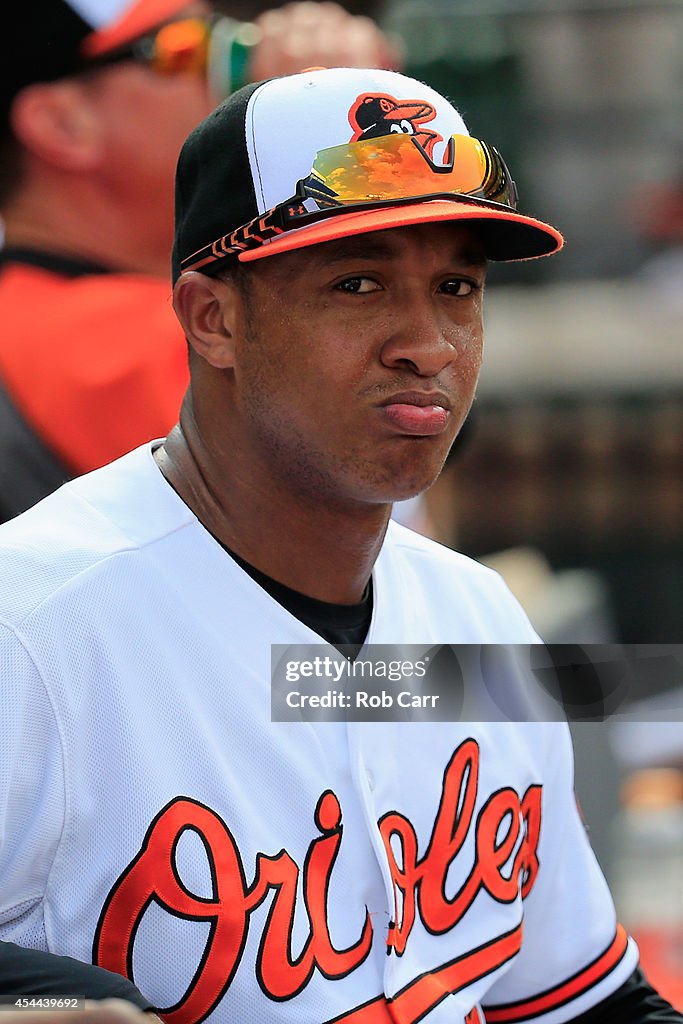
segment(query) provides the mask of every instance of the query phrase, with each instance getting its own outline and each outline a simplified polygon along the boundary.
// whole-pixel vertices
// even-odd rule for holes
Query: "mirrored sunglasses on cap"
[[[500,154],[484,141],[458,133],[449,139],[441,163],[435,162],[417,138],[402,132],[317,151],[310,174],[298,182],[294,196],[180,261],[182,271],[197,270],[228,256],[258,248],[264,243],[285,233],[337,214],[431,200],[469,201],[495,209],[516,211],[518,198],[515,184]]]

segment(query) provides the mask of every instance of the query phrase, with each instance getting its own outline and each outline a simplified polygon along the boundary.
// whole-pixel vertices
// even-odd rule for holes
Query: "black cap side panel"
[[[176,174],[176,225],[172,261],[172,275],[175,282],[180,273],[180,262],[207,245],[257,216],[258,210],[246,142],[246,116],[249,100],[263,82],[247,86],[230,96],[191,133],[181,151]]]

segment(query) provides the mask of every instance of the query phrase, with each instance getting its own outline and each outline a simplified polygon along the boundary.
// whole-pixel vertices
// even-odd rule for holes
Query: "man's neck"
[[[382,545],[391,511],[390,504],[343,507],[297,495],[276,484],[270,489],[249,487],[248,474],[233,473],[225,469],[218,474],[190,428],[174,428],[163,447],[155,453],[156,461],[167,480],[210,533],[258,570],[295,591],[321,601],[338,604],[356,604],[361,601]]]
[[[94,263],[117,271],[146,274],[167,278],[170,242],[167,238],[158,244],[145,235],[144,228],[132,235],[132,219],[103,204],[99,195],[90,194],[86,185],[76,196],[32,189],[27,189],[13,199],[2,212],[5,244],[9,246],[38,250]]]

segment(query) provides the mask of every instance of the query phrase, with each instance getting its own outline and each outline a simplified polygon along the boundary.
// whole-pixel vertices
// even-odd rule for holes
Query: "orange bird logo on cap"
[[[442,139],[442,135],[423,126],[436,117],[436,110],[431,103],[419,100],[399,100],[389,94],[366,93],[359,96],[349,112],[349,121],[354,132],[352,142],[399,133],[414,136],[425,151],[431,156],[435,144]]]

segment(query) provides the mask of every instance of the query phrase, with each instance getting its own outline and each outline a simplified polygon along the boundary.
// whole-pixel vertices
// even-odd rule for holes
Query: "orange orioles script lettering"
[[[424,856],[418,859],[418,840],[410,820],[395,811],[384,815],[379,823],[394,883],[395,915],[388,937],[388,944],[398,956],[403,953],[418,912],[426,929],[433,934],[441,934],[451,929],[461,920],[482,888],[499,903],[511,903],[521,894],[525,899],[535,882],[539,865],[537,850],[540,835],[542,786],[530,785],[521,801],[514,789],[504,788],[491,795],[478,814],[475,830],[475,860],[467,879],[453,898],[446,897],[445,888],[449,866],[456,858],[470,831],[478,792],[479,770],[479,748],[475,740],[468,740],[457,749],[446,768],[441,799],[430,841]],[[518,847],[507,875],[503,870]],[[400,850],[400,865],[394,853],[396,842]],[[398,890],[401,894],[402,916],[398,911]]]
[[[178,918],[211,923],[205,951],[188,988],[179,1003],[161,1011],[168,1024],[203,1020],[221,1000],[237,972],[244,952],[251,913],[274,893],[257,954],[256,976],[263,993],[275,1002],[291,999],[305,988],[316,969],[329,981],[344,977],[361,964],[370,952],[374,932],[367,908],[358,908],[358,939],[346,949],[337,949],[329,930],[327,906],[329,883],[343,837],[342,814],[338,798],[328,789],[319,799],[313,817],[319,834],[310,843],[303,867],[303,907],[296,901],[300,869],[284,848],[274,856],[258,853],[253,882],[248,885],[239,849],[229,828],[213,810],[189,798],[176,797],[153,819],[138,854],[114,884],[102,909],[95,936],[93,962],[132,979],[133,945],[141,920],[152,901]],[[394,884],[395,914],[387,939],[389,952],[402,955],[418,913],[427,930],[438,935],[455,927],[482,888],[499,902],[510,902],[529,893],[538,871],[537,849],[541,819],[541,786],[531,785],[522,799],[509,787],[492,794],[479,812],[474,827],[476,856],[468,878],[454,898],[445,895],[447,872],[472,828],[479,780],[479,746],[470,738],[456,750],[444,773],[443,791],[425,855],[418,857],[418,841],[410,820],[395,811],[385,815],[379,823]],[[193,830],[202,840],[214,885],[211,898],[195,896],[183,884],[176,867],[175,849],[184,831]],[[308,914],[308,934],[299,956],[292,956],[291,941],[296,913]],[[398,915],[400,889],[402,914]]]

